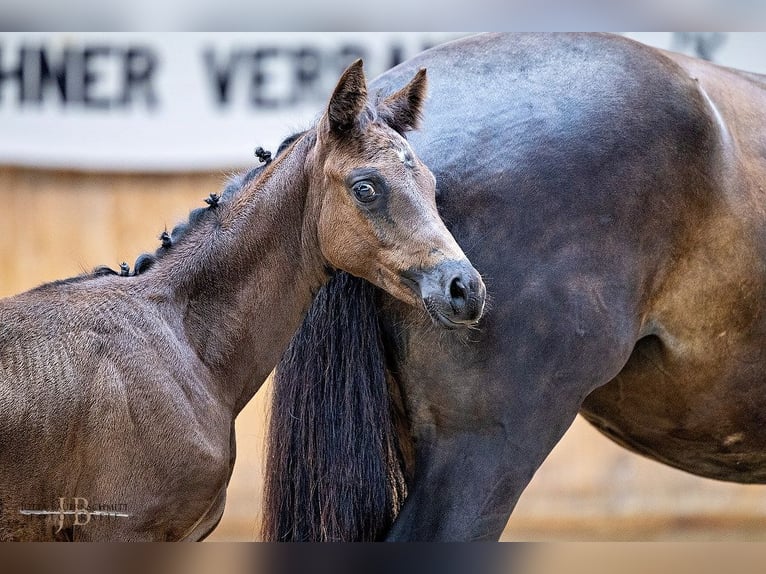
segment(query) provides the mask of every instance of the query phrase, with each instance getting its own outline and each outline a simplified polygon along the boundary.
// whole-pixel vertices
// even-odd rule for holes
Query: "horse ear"
[[[419,128],[422,117],[422,113],[427,92],[427,76],[425,68],[421,68],[410,82],[404,87],[384,100],[381,105],[380,113],[390,127],[402,134]]]
[[[367,101],[367,92],[366,81],[363,69],[363,61],[359,58],[344,71],[333,93],[328,106],[327,115],[330,131],[337,133],[345,133],[353,128]]]

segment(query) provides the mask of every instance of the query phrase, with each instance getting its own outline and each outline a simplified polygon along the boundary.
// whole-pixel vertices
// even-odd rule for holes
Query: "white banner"
[[[308,126],[321,110],[344,67],[359,56],[364,58],[369,78],[425,48],[459,36],[453,33],[365,33],[122,34],[18,33],[0,34],[0,164],[80,169],[160,171],[230,169],[253,164],[252,150],[259,145],[272,150],[284,136]],[[658,46],[703,56],[731,66],[766,72],[764,34],[730,33],[633,33],[629,36]]]
[[[48,34],[13,33],[0,35],[0,163],[65,168],[113,170],[204,170],[251,165],[255,146],[274,147],[289,133],[307,127],[321,110],[345,66],[362,56],[369,78],[432,45],[458,36],[457,34],[375,33],[117,34]]]

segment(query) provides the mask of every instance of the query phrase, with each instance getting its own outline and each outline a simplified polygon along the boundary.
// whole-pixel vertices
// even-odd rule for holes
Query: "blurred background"
[[[461,36],[456,33],[383,33],[113,34],[0,32],[0,296],[6,296],[54,279],[71,276],[103,264],[115,267],[157,247],[159,233],[182,219],[209,194],[219,190],[230,174],[254,165],[253,150],[259,145],[273,150],[282,138],[309,125],[320,111],[341,71],[353,60],[363,56],[370,78],[427,47]],[[505,540],[766,540],[766,487],[734,485],[697,478],[644,459],[617,447],[578,418],[527,488],[505,532]],[[223,520],[211,540],[256,540],[260,509],[263,431],[269,392],[268,384],[237,420],[238,459]],[[641,41],[756,72],[766,73],[766,34],[748,33],[628,33]]]

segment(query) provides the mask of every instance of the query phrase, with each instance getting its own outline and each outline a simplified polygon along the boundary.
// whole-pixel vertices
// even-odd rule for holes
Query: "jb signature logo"
[[[58,523],[58,534],[71,519],[71,526],[83,527],[89,523],[93,517],[119,518],[127,518],[131,515],[124,512],[126,505],[112,505],[100,504],[93,507],[89,506],[89,500],[83,497],[58,497],[58,509],[54,510],[20,509],[20,514],[28,516],[38,516],[55,517]]]

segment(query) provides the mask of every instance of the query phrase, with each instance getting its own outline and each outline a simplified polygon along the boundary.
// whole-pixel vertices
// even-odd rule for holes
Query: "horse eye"
[[[377,197],[377,193],[373,185],[367,181],[362,181],[353,185],[352,190],[357,200],[363,203],[368,203],[372,201]]]

